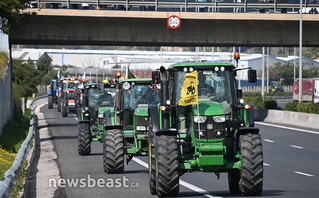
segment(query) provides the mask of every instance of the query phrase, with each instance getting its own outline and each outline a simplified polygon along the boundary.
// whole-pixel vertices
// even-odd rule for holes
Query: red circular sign
[[[167,20],[167,22],[168,26],[172,29],[176,29],[179,28],[181,24],[181,20],[178,16],[174,15],[170,16]]]

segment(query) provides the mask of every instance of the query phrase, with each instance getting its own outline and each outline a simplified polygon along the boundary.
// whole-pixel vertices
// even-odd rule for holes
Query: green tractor
[[[78,151],[79,155],[89,155],[91,152],[91,141],[102,142],[103,140],[103,120],[104,111],[110,111],[114,112],[115,84],[109,84],[106,80],[102,84],[94,83],[89,83],[84,86],[84,91],[81,97],[82,98],[78,129],[79,129],[78,136]]]
[[[214,173],[219,177],[220,173],[228,173],[228,181],[230,192],[235,194],[250,195],[261,195],[263,183],[263,159],[262,144],[259,129],[254,127],[254,110],[252,105],[243,103],[242,91],[238,89],[235,78],[237,69],[232,63],[183,63],[170,66],[167,70],[163,67],[152,74],[152,81],[161,84],[161,101],[159,105],[149,107],[150,122],[149,131],[149,185],[151,193],[160,196],[177,196],[179,192],[179,177],[189,171],[198,171]],[[248,82],[256,82],[256,71],[248,69]]]
[[[104,112],[104,130],[103,153],[103,163],[104,171],[108,173],[119,173],[124,171],[124,155],[126,155],[127,164],[131,160],[133,156],[148,156],[148,132],[149,120],[148,107],[159,103],[159,95],[156,87],[152,87],[150,78],[139,79],[135,78],[136,79],[130,79],[122,80],[117,83],[116,101],[115,112],[111,110]]]

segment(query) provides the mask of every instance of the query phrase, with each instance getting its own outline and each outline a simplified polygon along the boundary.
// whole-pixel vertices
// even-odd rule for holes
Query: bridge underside
[[[277,17],[271,14],[222,13],[194,13],[190,14],[184,13],[158,13],[158,18],[155,12],[149,12],[142,17],[137,14],[145,12],[124,11],[120,11],[121,15],[116,15],[117,11],[113,11],[113,15],[103,15],[95,14],[86,16],[82,14],[66,14],[62,15],[46,14],[39,13],[35,16],[29,16],[23,23],[20,28],[11,34],[10,38],[11,44],[66,45],[112,45],[135,46],[299,46],[299,27],[298,14],[274,14],[279,16]],[[305,16],[303,23],[303,46],[308,47],[315,46],[319,46],[319,16]],[[167,23],[167,18],[173,14],[180,15],[182,21],[180,28],[175,30],[168,28]],[[93,13],[98,13],[101,11],[97,11]]]

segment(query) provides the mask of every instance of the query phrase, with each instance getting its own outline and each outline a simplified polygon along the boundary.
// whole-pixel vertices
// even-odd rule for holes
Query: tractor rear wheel
[[[110,130],[105,130],[103,136],[103,163],[104,171],[108,173],[120,173],[124,171],[124,151],[123,149],[124,145],[123,141],[124,139],[122,131],[119,129],[112,129]]]
[[[48,108],[51,109],[53,108],[53,96],[48,96]]]
[[[156,165],[155,160],[155,143],[154,134],[153,136],[151,132],[149,132],[149,137],[148,141],[149,147],[148,146],[149,151],[148,155],[149,159],[149,179],[149,185],[150,191],[152,195],[156,195],[156,174],[155,170]]]
[[[62,105],[62,115],[63,117],[67,117],[68,114],[66,110],[66,106],[64,105]]]
[[[58,109],[57,107],[58,112],[61,112],[61,101],[58,100],[58,105],[57,103]]]
[[[262,144],[260,135],[251,133],[244,135],[240,135],[239,142],[239,147],[241,155],[242,161],[242,168],[240,176],[240,180],[239,185],[240,193],[245,196],[254,196],[261,195],[263,187],[263,159]]]
[[[89,155],[91,151],[91,145],[90,128],[89,123],[80,123],[78,129],[79,130],[78,135],[78,151],[79,155]]]
[[[156,161],[156,189],[158,196],[162,197],[165,196],[177,196],[179,193],[179,180],[178,157],[178,147],[176,139],[176,135],[160,135],[156,136],[155,143],[156,153],[155,157]]]

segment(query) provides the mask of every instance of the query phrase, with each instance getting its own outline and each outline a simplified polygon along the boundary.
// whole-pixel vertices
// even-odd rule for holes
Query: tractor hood
[[[148,114],[148,105],[137,105],[139,106],[135,109],[135,113],[134,111],[135,116],[146,116],[147,118]]]
[[[115,108],[113,107],[99,107],[98,112],[100,114],[104,114],[104,112],[108,110],[113,111],[111,110]]]
[[[203,116],[211,116],[220,115],[224,115],[225,113],[224,107],[219,103],[215,102],[201,102],[199,105],[199,114]],[[197,109],[197,105],[194,105],[194,115],[196,115],[198,114]]]

